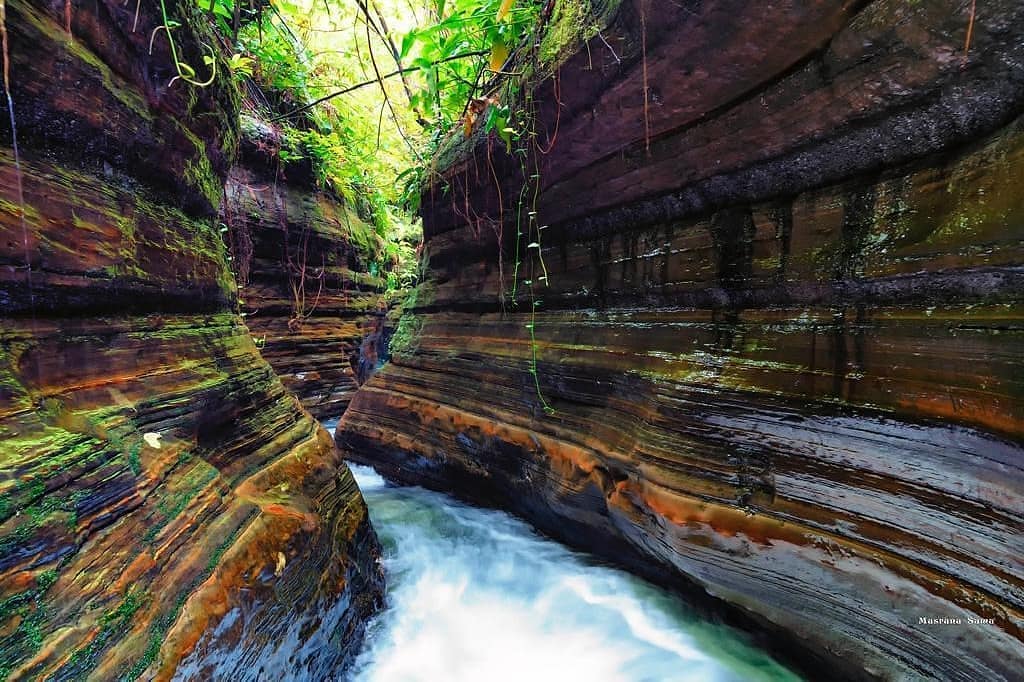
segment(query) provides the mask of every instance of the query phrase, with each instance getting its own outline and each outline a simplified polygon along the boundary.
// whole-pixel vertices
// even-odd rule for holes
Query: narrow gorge
[[[0,680],[368,680],[1019,680],[1024,661],[1024,5],[1018,0],[473,0],[335,3],[306,0],[0,0],[5,98],[0,139]]]
[[[357,394],[336,433],[347,457],[373,465],[388,478],[447,491],[479,504],[511,510],[551,535],[703,599],[815,658],[814,667],[836,677],[899,679],[1015,679],[1024,668],[1021,534],[1024,509],[1022,279],[1024,147],[1024,8],[1018,2],[980,2],[973,16],[958,2],[769,3],[719,2],[623,2],[610,26],[532,90],[537,142],[505,155],[504,144],[482,134],[451,150],[423,211],[427,268],[391,362]]]
[[[247,324],[261,351],[289,391],[299,397],[303,406],[318,419],[336,418],[344,412],[358,385],[376,368],[378,358],[361,350],[364,338],[381,332],[389,298],[380,292],[384,287],[383,273],[369,271],[374,264],[364,262],[364,254],[375,251],[377,238],[373,228],[342,201],[316,188],[308,158],[288,165],[279,164],[277,153],[286,143],[272,126],[252,116],[243,116],[239,161],[229,174],[221,216],[228,233],[243,298],[241,305]]]

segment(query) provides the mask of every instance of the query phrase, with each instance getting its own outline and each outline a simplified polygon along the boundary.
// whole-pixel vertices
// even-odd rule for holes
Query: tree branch
[[[424,128],[428,128],[430,124],[420,114],[418,108],[413,105],[413,96],[412,89],[404,73],[399,49],[392,39],[384,16],[375,1],[369,0],[376,17],[376,23],[371,16],[367,0],[356,0],[357,5],[360,9],[368,26],[372,29],[387,49],[398,69],[398,74],[401,78],[403,88],[410,106],[416,114],[417,123]],[[372,51],[372,46],[369,41],[369,35],[367,35],[368,50]]]
[[[310,109],[321,103],[365,87],[376,84],[386,79],[405,73],[418,71],[420,67],[408,67],[384,74],[379,77],[358,83],[319,98],[290,112],[270,118],[267,122],[274,122],[286,119]],[[437,64],[472,57],[486,56],[490,52],[483,50],[477,50],[453,55],[435,62]]]

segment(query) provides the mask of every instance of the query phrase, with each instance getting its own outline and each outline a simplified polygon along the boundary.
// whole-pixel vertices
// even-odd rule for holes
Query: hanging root
[[[550,153],[556,143],[560,124],[560,112],[563,104],[560,98],[560,70],[553,75],[553,89],[556,111],[556,116],[554,130],[549,138],[549,142],[546,149],[542,148],[538,142],[535,147],[541,154],[546,155]]]
[[[23,233],[23,242],[30,307],[34,316],[34,295],[32,283],[32,272],[27,223],[25,213],[25,206],[22,174],[18,144],[14,108],[10,85],[10,66],[8,34],[6,27],[6,0],[0,0],[0,52],[2,52],[2,71],[3,87],[9,113],[12,139],[12,146],[15,163],[16,188],[19,210],[19,217]]]
[[[976,0],[972,0],[970,10],[969,21],[966,34],[964,49],[964,53],[962,59],[962,66],[966,66],[969,51],[972,39],[974,26],[976,15]]]
[[[644,119],[645,151],[649,157],[650,152],[650,132],[649,109],[649,90],[647,60],[647,42],[646,17],[647,1],[643,0],[640,6],[641,32],[642,68],[643,104]]]

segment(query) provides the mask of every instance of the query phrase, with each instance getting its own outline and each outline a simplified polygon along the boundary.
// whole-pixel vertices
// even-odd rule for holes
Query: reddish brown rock
[[[386,313],[383,272],[382,243],[373,226],[367,223],[339,197],[316,187],[307,160],[284,167],[276,155],[282,141],[277,130],[251,117],[244,118],[241,159],[229,175],[222,217],[229,230],[246,322],[264,355],[288,388],[314,416],[323,419],[341,416],[359,383],[360,348],[362,340]]]
[[[135,6],[117,1],[67,4],[17,1],[6,4],[14,117],[20,154],[15,159],[7,110],[0,120],[0,299],[4,314],[0,324],[0,677],[10,679],[170,679],[173,675],[258,679],[285,674],[322,678],[337,674],[359,640],[365,619],[380,599],[379,550],[361,498],[329,437],[275,378],[236,311],[236,294],[215,215],[237,135],[238,96],[228,77],[200,89],[176,81],[162,29],[149,49],[150,36],[163,20],[144,2],[134,31]],[[202,70],[202,53],[217,43],[189,2],[168,2],[168,11],[184,24],[173,31],[180,58]]]
[[[515,217],[524,177],[518,159],[478,131],[468,152],[454,155],[424,210],[428,276],[396,332],[392,362],[360,390],[338,428],[337,439],[353,459],[371,463],[392,479],[448,490],[471,500],[512,510],[558,538],[604,555],[752,623],[818,673],[851,678],[1014,679],[1024,664],[1024,518],[1024,200],[1019,179],[1024,157],[1024,7],[1014,2],[978,2],[969,52],[964,50],[971,3],[649,2],[625,2],[611,26],[534,90],[539,148],[527,149],[525,182],[537,182],[536,228],[524,217],[517,246]],[[920,619],[961,619],[958,625]]]

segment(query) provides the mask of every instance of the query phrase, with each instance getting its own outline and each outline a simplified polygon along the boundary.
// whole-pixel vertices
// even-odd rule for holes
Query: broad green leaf
[[[233,18],[233,4],[218,1],[213,3],[213,14],[219,16],[226,18]],[[209,9],[209,4],[204,0],[199,0],[199,5],[205,9]]]
[[[404,36],[402,42],[400,52],[400,58],[405,58],[417,41],[418,37],[415,29]]]

